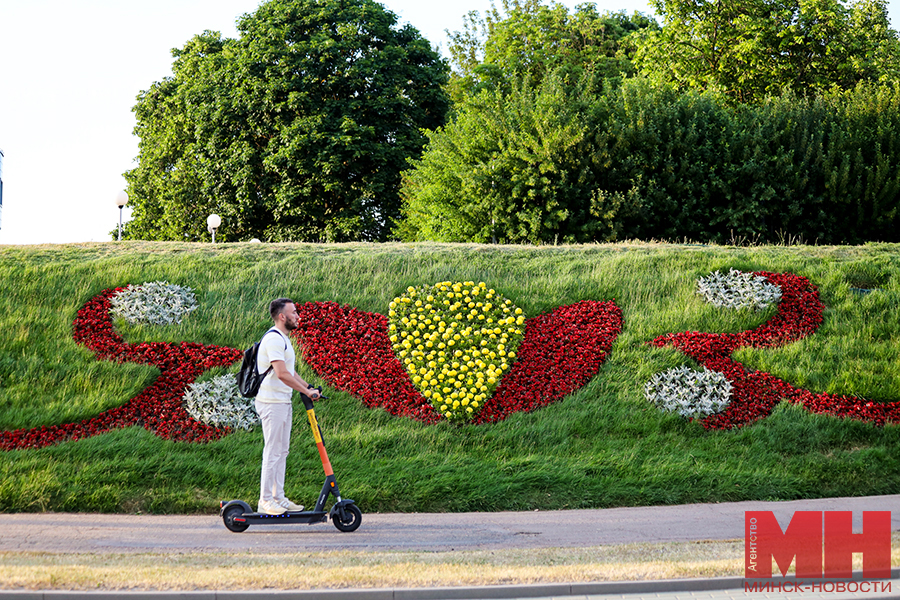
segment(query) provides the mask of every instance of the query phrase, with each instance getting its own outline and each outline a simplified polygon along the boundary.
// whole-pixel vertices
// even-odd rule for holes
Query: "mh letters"
[[[868,579],[890,579],[891,539],[891,511],[863,511],[863,532],[854,535],[852,528],[852,511],[795,511],[787,530],[783,532],[772,511],[746,511],[745,516],[745,578],[772,578],[772,558],[782,573],[786,574],[792,562],[796,558],[795,570],[797,578],[823,578],[823,565],[825,578],[852,578],[852,561],[854,552],[862,554],[863,576]]]

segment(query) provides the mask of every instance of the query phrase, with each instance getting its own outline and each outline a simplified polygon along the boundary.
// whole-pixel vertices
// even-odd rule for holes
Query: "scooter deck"
[[[250,513],[246,513],[233,519],[236,522],[245,522],[249,524],[302,523],[311,523],[327,522],[328,513],[323,511],[301,511],[299,512],[287,512],[277,515],[272,515],[258,512]]]

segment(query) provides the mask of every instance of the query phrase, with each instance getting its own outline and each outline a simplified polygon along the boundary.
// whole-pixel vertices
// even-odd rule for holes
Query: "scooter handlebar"
[[[304,405],[307,410],[312,409],[314,400],[310,397],[305,394],[300,393],[301,399]],[[327,399],[325,396],[321,395],[321,388],[310,388],[319,391],[320,395],[315,400]]]

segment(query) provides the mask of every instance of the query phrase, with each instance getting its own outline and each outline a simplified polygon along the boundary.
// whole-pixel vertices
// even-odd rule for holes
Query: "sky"
[[[115,196],[127,186],[122,174],[135,166],[139,139],[132,134],[136,119],[131,111],[141,90],[171,74],[171,51],[204,30],[217,30],[227,37],[237,37],[235,22],[240,15],[256,10],[260,0],[0,0],[0,150],[5,154],[2,160],[3,202],[0,217],[0,244],[34,244],[108,241],[120,218]],[[483,14],[491,6],[491,0],[455,0],[451,2],[426,2],[422,0],[387,0],[381,2],[404,22],[414,25],[447,58],[447,31],[461,30],[464,14],[475,9]],[[654,13],[644,0],[599,0],[598,10]],[[900,22],[900,0],[887,3],[895,30]],[[563,0],[572,9],[583,0]],[[130,212],[126,206],[123,216],[127,222]]]

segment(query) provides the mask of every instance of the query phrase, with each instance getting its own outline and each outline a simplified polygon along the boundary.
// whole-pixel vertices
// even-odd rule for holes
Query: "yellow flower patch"
[[[429,286],[407,288],[406,293],[394,299],[389,306],[389,335],[393,348],[416,388],[427,398],[441,415],[451,421],[465,421],[473,417],[490,397],[505,373],[509,371],[523,336],[525,318],[522,310],[483,283],[446,281]]]

